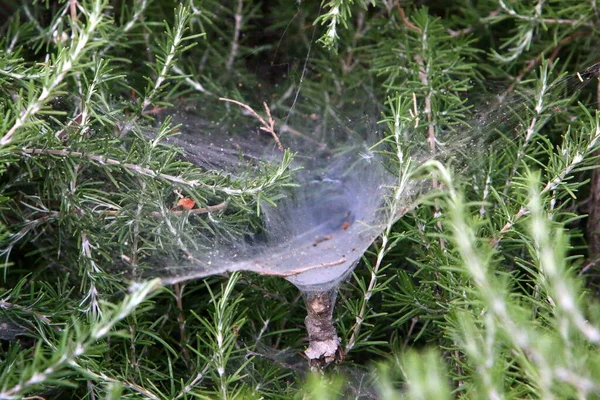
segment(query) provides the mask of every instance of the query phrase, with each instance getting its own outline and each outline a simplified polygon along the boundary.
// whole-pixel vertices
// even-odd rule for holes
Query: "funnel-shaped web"
[[[306,323],[311,347],[306,352],[309,359],[324,360],[321,364],[326,364],[335,359],[340,340],[331,319],[338,286],[349,276],[373,241],[403,213],[410,209],[415,199],[425,186],[424,182],[410,179],[415,153],[411,157],[398,149],[400,135],[389,143],[381,142],[373,148],[374,144],[380,140],[374,130],[362,136],[347,132],[337,136],[334,145],[324,146],[316,145],[314,140],[298,139],[290,146],[295,155],[291,166],[293,185],[282,188],[281,199],[274,205],[265,204],[261,206],[263,229],[253,235],[241,237],[235,240],[213,237],[203,246],[205,250],[184,262],[163,264],[153,274],[159,273],[166,284],[228,272],[251,271],[259,274],[283,277],[295,285],[304,293],[308,311]],[[207,134],[211,129],[198,123],[194,118],[176,113],[173,117],[176,123],[181,123],[181,135],[169,139],[168,143],[183,149],[188,160],[208,170],[217,170],[232,177],[244,176],[259,163],[280,164],[283,153],[268,145],[258,145],[255,134],[251,141],[240,137],[226,140],[224,136]]]
[[[213,238],[209,249],[185,265],[169,265],[162,268],[164,283],[171,283],[235,271],[250,271],[262,274],[284,277],[304,292],[329,291],[336,288],[352,271],[370,245],[399,214],[399,210],[390,207],[392,197],[396,197],[395,205],[409,205],[417,192],[417,184],[405,185],[403,194],[397,192],[399,176],[385,164],[380,153],[372,150],[366,138],[347,138],[340,149],[321,150],[310,144],[307,149],[297,148],[293,163],[292,186],[282,189],[284,197],[274,205],[264,204],[261,208],[264,228],[259,234],[232,242]],[[203,132],[190,132],[190,126],[181,125],[182,135],[170,139],[170,143],[183,148],[189,160],[206,168],[219,168],[235,175],[244,169],[244,158],[250,166],[252,160],[276,163],[281,161],[277,151],[270,152],[239,139],[235,143],[207,137]]]
[[[318,161],[319,167],[305,165],[293,174],[296,187],[285,189],[286,197],[275,206],[264,204],[262,210],[265,230],[257,237],[234,244],[217,244],[203,259],[200,255],[195,265],[168,268],[174,275],[163,280],[168,283],[227,272],[248,271],[284,277],[304,291],[326,291],[336,287],[352,270],[376,237],[380,234],[389,218],[389,211],[384,208],[386,196],[393,184],[394,178],[375,156],[369,159],[360,157],[356,152],[339,156],[337,160],[331,161],[328,157]]]

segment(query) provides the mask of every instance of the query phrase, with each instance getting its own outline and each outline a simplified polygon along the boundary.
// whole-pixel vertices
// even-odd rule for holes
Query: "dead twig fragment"
[[[246,104],[240,102],[236,100],[225,98],[219,98],[219,100],[233,103],[245,109],[255,118],[262,124],[260,130],[270,133],[273,137],[280,151],[284,150],[279,138],[275,131],[275,122],[273,119],[269,108],[265,101],[263,104],[265,108],[267,115],[268,121],[258,114],[253,108]]]
[[[325,268],[340,265],[347,262],[347,258],[343,257],[338,260],[332,262],[322,263],[315,265],[292,270],[288,272],[278,272],[271,270],[262,270],[254,271],[261,275],[280,277],[286,278],[294,276],[316,269]]]
[[[397,7],[400,17],[407,28],[408,28],[420,34],[422,34],[423,33],[421,29],[411,22],[406,16],[404,9],[399,5]]]
[[[215,205],[191,209],[177,210],[170,210],[169,213],[171,215],[180,216],[184,214],[205,214],[223,210],[228,206],[228,200],[223,202]],[[108,210],[101,213],[104,215],[117,215],[121,212],[118,210]],[[161,216],[164,215],[160,212],[155,211],[149,214],[154,217]]]

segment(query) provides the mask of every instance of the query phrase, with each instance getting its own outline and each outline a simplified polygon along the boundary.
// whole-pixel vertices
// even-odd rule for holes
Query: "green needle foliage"
[[[143,399],[234,398],[583,399],[600,397],[600,315],[596,242],[598,177],[596,173],[600,126],[597,109],[599,16],[595,2],[443,1],[273,1],[66,0],[60,1],[7,1],[0,4],[0,330],[0,399],[36,398]],[[150,278],[157,261],[201,253],[212,238],[240,239],[261,230],[261,205],[279,202],[283,188],[292,184],[293,148],[271,163],[256,161],[251,172],[208,170],[190,162],[169,140],[187,125],[220,143],[227,137],[252,137],[257,148],[274,145],[245,108],[219,98],[242,102],[266,119],[271,113],[278,136],[310,136],[328,144],[345,131],[378,130],[391,147],[390,158],[401,156],[393,144],[406,137],[430,157],[418,169],[430,189],[417,206],[406,204],[406,214],[377,239],[339,293],[334,318],[345,357],[319,375],[310,373],[301,353],[307,347],[302,294],[284,279],[238,272],[164,287]],[[464,138],[466,146],[456,146],[446,138]]]

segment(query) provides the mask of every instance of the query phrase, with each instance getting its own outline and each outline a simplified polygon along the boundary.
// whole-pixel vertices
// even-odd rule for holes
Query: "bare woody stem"
[[[342,351],[340,345],[341,339],[338,337],[336,329],[333,323],[333,311],[335,303],[335,297],[336,291],[331,292],[310,292],[306,293],[307,316],[305,319],[305,324],[309,340],[309,346],[305,351],[305,355],[308,357],[311,370],[316,371],[320,371],[332,362],[341,360],[342,356]]]

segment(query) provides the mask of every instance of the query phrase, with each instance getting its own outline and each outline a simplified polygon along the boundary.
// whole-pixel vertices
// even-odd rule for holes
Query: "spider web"
[[[229,272],[246,271],[285,278],[304,291],[328,291],[338,286],[352,271],[364,253],[390,222],[397,211],[388,207],[388,198],[395,191],[397,177],[386,168],[383,155],[370,149],[379,135],[374,128],[365,123],[365,132],[361,135],[346,135],[344,140],[327,149],[319,149],[309,140],[296,140],[292,146],[296,153],[291,169],[293,186],[282,188],[279,201],[274,205],[266,203],[261,205],[263,229],[255,234],[231,240],[215,237],[203,246],[203,251],[185,262],[164,264],[152,272],[163,276],[163,281],[167,284]],[[272,165],[281,163],[281,153],[265,150],[268,146],[257,146],[256,142],[238,138],[234,141],[227,140],[215,143],[214,138],[195,128],[194,118],[186,117],[187,127],[182,128],[184,134],[174,138],[170,143],[183,148],[187,158],[206,169],[214,168],[234,174],[248,169],[252,163],[258,161]],[[416,180],[414,185],[408,186],[402,196],[404,205],[410,204],[420,189]],[[194,135],[185,134],[186,130],[196,131]]]

